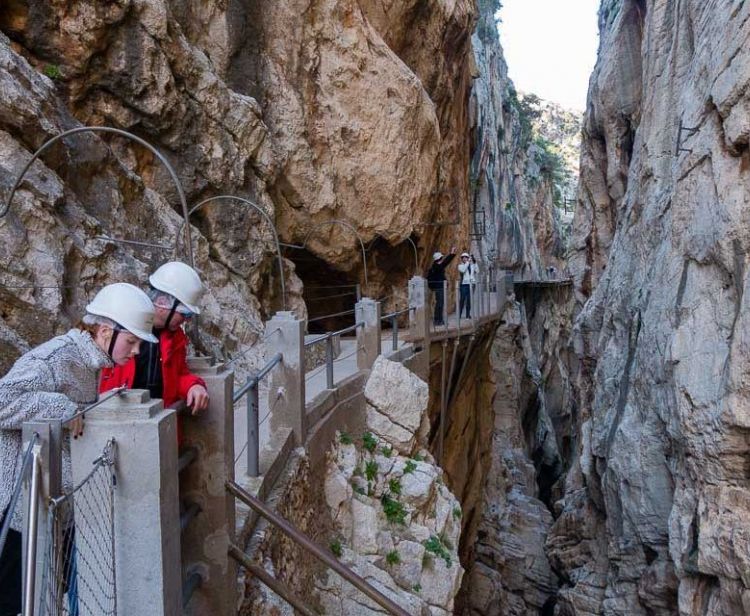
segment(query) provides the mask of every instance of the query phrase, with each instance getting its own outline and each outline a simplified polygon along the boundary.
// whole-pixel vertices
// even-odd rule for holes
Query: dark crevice
[[[296,273],[303,283],[303,299],[307,307],[309,320],[308,333],[319,333],[343,329],[353,324],[355,320],[353,312],[357,297],[357,280],[352,279],[348,273],[339,271],[317,256],[305,249],[288,250],[285,256],[295,264]],[[322,316],[338,314],[344,312],[349,313],[318,320]]]

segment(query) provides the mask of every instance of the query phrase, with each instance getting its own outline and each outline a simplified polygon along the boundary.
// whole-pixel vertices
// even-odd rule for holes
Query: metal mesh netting
[[[109,441],[101,456],[94,461],[91,472],[68,493],[55,500],[51,504],[41,585],[40,612],[43,616],[107,616],[116,614],[116,591],[113,506],[115,479],[114,470],[114,443]]]

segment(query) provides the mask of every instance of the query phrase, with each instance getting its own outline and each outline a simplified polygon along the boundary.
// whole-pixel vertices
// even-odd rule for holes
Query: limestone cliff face
[[[585,303],[576,321],[572,340],[577,366],[575,377],[580,444],[548,543],[548,552],[564,582],[556,614],[741,614],[750,611],[747,523],[750,513],[747,471],[748,445],[747,341],[750,329],[744,293],[747,287],[748,115],[750,8],[746,3],[710,1],[604,1],[600,10],[601,46],[584,127],[582,171],[573,260],[578,300]]]
[[[469,356],[449,403],[444,466],[450,488],[458,495],[464,511],[461,556],[467,571],[455,613],[477,615],[522,615],[547,613],[553,607],[560,581],[545,551],[546,538],[554,521],[552,505],[561,493],[558,481],[569,467],[573,442],[570,381],[564,344],[569,332],[570,290],[529,292],[513,296],[495,332],[489,332],[457,347],[457,367]],[[501,49],[490,12],[480,14],[480,26],[473,39],[479,75],[472,94],[472,115],[474,208],[485,211],[487,234],[477,242],[480,253],[493,268],[513,270],[520,277],[542,279],[548,266],[563,270],[565,251],[555,204],[553,179],[541,170],[528,114],[509,80]],[[435,369],[432,382],[433,391],[440,392],[440,373]]]
[[[460,239],[468,205],[468,96],[472,78],[470,36],[474,23],[474,2],[469,0],[455,2],[322,0],[317,2],[249,3],[241,21],[245,33],[229,75],[234,88],[258,98],[280,168],[268,188],[277,209],[283,237],[300,243],[308,237],[307,250],[354,283],[362,279],[362,261],[355,235],[343,226],[316,226],[336,217],[354,225],[366,243],[378,239],[369,258],[375,284],[369,291],[373,296],[395,284],[402,284],[413,270],[411,249],[404,241],[413,236],[422,250],[419,269],[427,267],[424,255],[431,254],[441,240],[447,243]]]
[[[541,170],[535,157],[531,126],[522,121],[523,108],[507,73],[507,68],[495,27],[479,28],[473,39],[479,78],[475,81],[471,99],[472,158],[471,162],[472,194],[472,209],[484,213],[478,217],[485,224],[485,233],[474,241],[484,263],[495,269],[513,270],[522,276],[538,278],[548,266],[561,267],[565,251],[559,228],[559,216],[553,203],[553,180]],[[491,13],[482,15],[482,20],[492,19]]]
[[[286,270],[292,308],[304,316],[301,281],[363,282],[359,245],[349,228],[319,224],[335,218],[352,224],[367,243],[372,296],[393,295],[437,247],[465,244],[469,203],[469,93],[475,71],[470,38],[475,19],[474,1],[380,3],[350,0],[325,0],[295,3],[141,0],[66,3],[18,0],[0,7],[3,94],[0,111],[3,151],[0,173],[4,197],[29,153],[60,131],[83,124],[103,124],[130,130],[158,147],[175,167],[191,205],[216,194],[233,194],[253,199],[275,219],[283,241],[300,243],[310,235],[305,250],[289,250]],[[163,244],[175,241],[179,224],[177,194],[165,170],[147,151],[120,138],[73,136],[41,157],[0,226],[6,252],[2,264],[2,369],[6,369],[20,352],[73,324],[93,290],[116,278],[139,282],[150,268],[171,256],[171,251],[109,244],[93,238],[99,235]],[[271,235],[260,217],[244,206],[223,202],[201,209],[191,219],[199,265],[213,290],[202,326],[204,351],[232,352],[256,340],[262,318],[281,306]],[[419,264],[414,262],[408,237],[419,244]]]

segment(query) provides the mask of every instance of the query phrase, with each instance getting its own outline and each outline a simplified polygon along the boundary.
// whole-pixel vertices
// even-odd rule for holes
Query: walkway
[[[246,404],[244,398],[234,406],[234,422],[235,476],[243,479],[246,475],[247,415]],[[340,343],[340,354],[334,361],[334,384],[336,385],[359,372],[357,361],[357,342],[355,338],[341,338]],[[327,390],[327,379],[325,363],[307,372],[305,378],[305,395],[307,411],[310,411],[311,403],[322,393]],[[260,435],[260,450],[264,451],[272,447],[271,441],[268,387],[261,386],[259,399]],[[388,354],[393,348],[392,336],[389,331],[382,334],[382,349],[384,354]],[[403,348],[406,343],[401,335],[399,342],[399,348]]]

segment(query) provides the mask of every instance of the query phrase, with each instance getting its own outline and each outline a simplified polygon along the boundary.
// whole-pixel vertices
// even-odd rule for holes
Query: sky
[[[500,19],[499,32],[511,78],[520,92],[534,93],[542,98],[559,104],[567,108],[581,110],[585,109],[589,77],[595,64],[598,45],[597,13],[600,0],[502,0],[503,6],[499,14]]]

